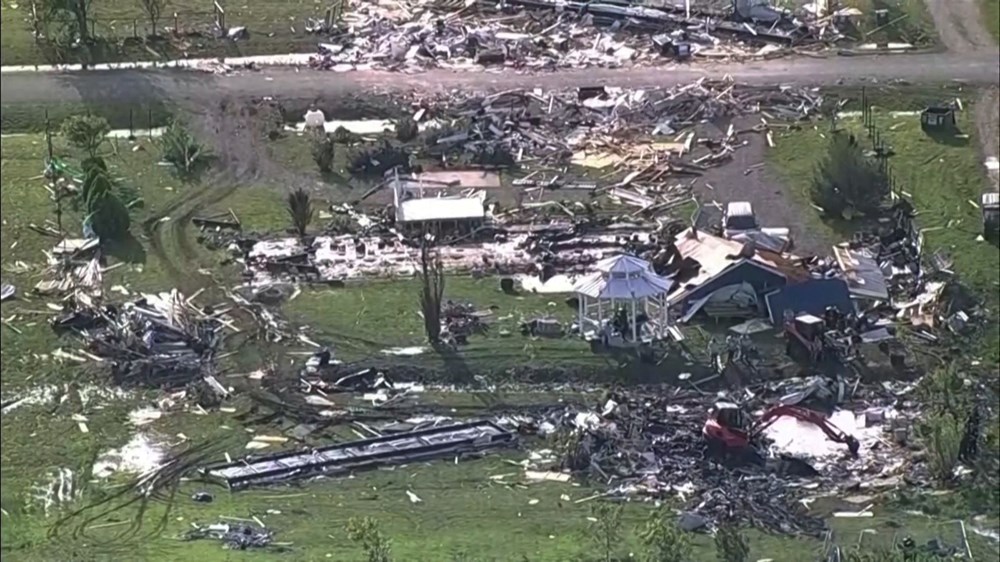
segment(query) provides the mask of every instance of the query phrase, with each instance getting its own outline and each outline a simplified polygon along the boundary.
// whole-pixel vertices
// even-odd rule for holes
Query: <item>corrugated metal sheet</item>
[[[844,247],[834,246],[833,251],[836,259],[845,276],[845,280],[851,293],[858,297],[879,300],[888,300],[889,296],[887,280],[881,268],[875,259],[859,251],[854,251]]]
[[[249,458],[205,467],[201,471],[209,477],[226,482],[230,488],[237,489],[251,485],[285,481],[298,478],[372,468],[379,466],[456,456],[466,453],[505,446],[513,442],[516,436],[488,420],[450,425],[310,449]]]

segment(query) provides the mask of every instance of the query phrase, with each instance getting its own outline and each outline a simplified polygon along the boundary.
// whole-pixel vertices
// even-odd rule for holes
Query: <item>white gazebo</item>
[[[579,318],[580,332],[585,338],[620,339],[632,343],[664,339],[669,319],[667,296],[674,282],[654,273],[649,262],[630,255],[619,255],[599,261],[595,267],[595,271],[579,280],[573,288],[579,300]],[[644,316],[641,328],[638,319],[640,315]]]

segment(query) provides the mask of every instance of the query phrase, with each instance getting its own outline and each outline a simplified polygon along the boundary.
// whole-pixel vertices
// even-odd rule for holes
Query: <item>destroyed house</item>
[[[737,242],[692,229],[688,229],[678,235],[675,241],[678,252],[679,263],[670,265],[676,285],[668,300],[670,306],[678,308],[683,319],[687,319],[702,310],[712,317],[751,317],[761,315],[765,312],[764,295],[791,283],[796,283],[809,279],[809,273],[792,259],[770,251],[756,249],[752,243]]]
[[[435,232],[445,231],[458,234],[474,232],[485,224],[487,216],[485,205],[485,189],[501,187],[497,174],[486,174],[476,171],[466,172],[430,172],[406,176],[397,175],[391,180],[396,225],[402,232],[411,234],[428,231]]]

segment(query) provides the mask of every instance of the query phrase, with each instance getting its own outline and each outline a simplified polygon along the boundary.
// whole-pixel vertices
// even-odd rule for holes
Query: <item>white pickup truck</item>
[[[751,204],[744,201],[728,202],[723,215],[723,235],[728,239],[744,242],[753,240],[757,246],[771,251],[782,252],[791,249],[792,244],[789,228],[764,228],[759,225]]]

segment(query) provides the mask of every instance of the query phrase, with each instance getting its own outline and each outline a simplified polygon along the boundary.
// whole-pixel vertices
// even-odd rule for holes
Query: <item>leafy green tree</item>
[[[163,160],[174,165],[182,173],[189,174],[193,172],[210,157],[210,154],[184,126],[175,120],[165,130],[159,140]]]
[[[723,525],[717,530],[714,541],[719,562],[746,562],[749,558],[750,551],[748,542],[735,526],[727,525]]]
[[[102,117],[90,115],[76,115],[68,118],[61,124],[61,134],[73,145],[87,152],[89,158],[94,158],[101,145],[105,142],[111,129],[107,120]]]
[[[963,430],[963,423],[950,412],[942,412],[930,416],[923,426],[922,431],[931,471],[935,478],[942,482],[947,482],[952,480],[954,476],[954,471],[959,462],[960,446]]]
[[[104,160],[96,157],[85,160],[82,165],[84,177],[81,195],[86,215],[84,221],[102,240],[120,240],[127,236],[130,226],[130,219],[128,210],[115,193],[114,185]]]
[[[889,193],[888,179],[874,160],[866,156],[853,135],[836,131],[831,133],[827,153],[815,172],[811,187],[812,200],[829,216],[840,217],[849,217],[856,211],[867,214],[876,211]]]
[[[318,133],[313,136],[311,144],[311,151],[313,159],[321,173],[330,173],[333,167],[335,154],[335,142],[333,136],[322,133]]]
[[[362,518],[351,518],[347,525],[347,532],[350,539],[361,546],[365,553],[368,562],[392,562],[391,549],[391,543],[382,533],[378,523],[375,519],[368,517]]]
[[[301,237],[305,236],[306,231],[314,216],[314,211],[309,193],[305,190],[301,188],[297,188],[289,193],[286,198],[286,208],[296,233]]]
[[[639,538],[644,548],[644,559],[648,562],[687,562],[691,553],[691,544],[688,538],[676,524],[672,512],[665,507],[661,507],[650,514],[647,520],[639,532]]]
[[[588,531],[588,537],[605,562],[612,562],[615,558],[615,554],[622,542],[623,514],[623,507],[620,503],[600,502],[592,505],[591,510],[590,525]]]
[[[49,29],[50,34],[56,29],[54,40],[68,47],[78,41],[85,42],[91,39],[90,34],[90,18],[91,0],[40,0],[38,11]]]

